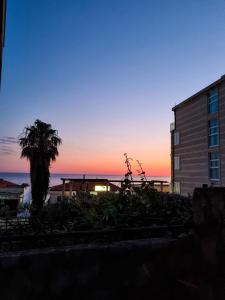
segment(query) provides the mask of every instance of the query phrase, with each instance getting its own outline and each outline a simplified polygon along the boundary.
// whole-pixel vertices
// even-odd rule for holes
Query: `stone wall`
[[[196,292],[194,288],[189,286],[181,280],[186,280],[190,269],[193,264],[189,249],[184,245],[184,241],[180,241],[172,239],[161,239],[156,238],[139,240],[118,242],[106,245],[79,245],[68,247],[63,247],[33,250],[2,254],[0,256],[0,266],[1,298],[5,300],[44,299],[127,299],[164,299],[189,299],[190,295]]]

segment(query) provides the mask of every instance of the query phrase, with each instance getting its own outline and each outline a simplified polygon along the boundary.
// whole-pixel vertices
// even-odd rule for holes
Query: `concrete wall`
[[[207,107],[207,95],[201,95],[194,100],[181,107],[176,110],[176,118],[175,131],[180,132],[180,144],[174,146],[174,156],[180,156],[180,170],[174,170],[174,181],[180,182],[181,194],[186,195],[192,192],[195,186],[200,186],[204,183],[208,184],[208,140]]]
[[[50,195],[50,201],[48,201],[52,204],[57,203],[58,201],[58,199],[57,201],[58,197],[62,197],[62,192],[60,191],[51,191],[51,189],[49,193]],[[64,194],[64,196],[69,198],[70,194],[70,192],[69,191],[65,191]],[[72,191],[72,195],[75,194],[76,196],[76,191]]]
[[[180,274],[181,269],[187,265],[189,269],[192,264],[189,258],[184,260],[185,255],[183,249],[188,249],[175,240],[166,239],[151,239],[117,242],[107,245],[79,245],[71,247],[62,247],[2,254],[0,256],[0,268],[1,298],[5,300],[20,299],[80,299],[117,299],[164,299],[187,299],[185,295],[189,296],[194,292],[177,281],[184,278]]]
[[[201,299],[208,300],[220,300],[225,299],[225,230],[224,226],[225,212],[225,188],[216,187],[214,188],[196,189],[194,193],[193,204],[194,218],[196,237],[196,243],[198,243],[199,261],[199,280],[201,291]]]

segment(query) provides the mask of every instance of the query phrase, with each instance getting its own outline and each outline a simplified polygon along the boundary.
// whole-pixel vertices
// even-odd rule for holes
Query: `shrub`
[[[129,227],[135,227],[157,225],[183,225],[192,217],[191,204],[191,199],[174,194],[160,193],[148,186],[143,187],[135,188],[133,192],[122,191],[119,194],[107,192],[97,196],[87,194],[81,199],[76,199],[71,202],[63,201],[56,204],[51,204],[44,207],[39,216],[43,223],[47,220],[51,227],[63,230],[103,229],[105,228],[120,227],[124,228]]]

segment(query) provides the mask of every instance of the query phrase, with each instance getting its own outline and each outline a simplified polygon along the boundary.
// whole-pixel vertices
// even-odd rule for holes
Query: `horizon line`
[[[86,173],[66,172],[50,172],[50,176],[52,174],[65,174],[82,175],[110,175],[117,176],[126,175],[123,173],[92,173]],[[0,169],[0,173],[17,174],[30,174],[30,172],[16,171],[1,171]],[[172,175],[145,175],[148,177],[169,177]],[[139,176],[137,173],[137,175],[133,174],[133,176]]]

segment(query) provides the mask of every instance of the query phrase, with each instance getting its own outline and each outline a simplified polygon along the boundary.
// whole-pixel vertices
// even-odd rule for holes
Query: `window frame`
[[[212,181],[220,181],[221,177],[220,170],[221,170],[220,165],[220,155],[219,151],[214,151],[216,152],[209,152],[209,159],[208,157],[209,165],[209,179]],[[218,177],[216,178],[214,178],[211,176],[212,172],[210,172],[214,169],[215,171],[215,169],[218,170]],[[211,158],[211,154],[212,155],[214,154],[218,154],[218,157],[216,158]],[[211,164],[216,162],[217,163],[216,167],[214,164],[214,166]]]
[[[214,88],[215,89],[211,89],[208,94],[207,96],[208,98],[208,112],[209,114],[213,114],[218,112],[219,99],[218,98],[218,89]],[[212,111],[212,107],[215,102],[216,104],[216,110],[214,111]],[[215,92],[215,94],[210,94],[214,92]]]
[[[179,169],[180,171],[180,156],[176,155],[174,157],[174,170],[178,171]]]
[[[219,138],[219,123],[218,119],[214,118],[216,119],[210,119],[208,122],[208,143],[209,147],[212,147],[219,146],[220,143]],[[211,144],[211,137],[214,137],[212,136],[217,136],[217,143],[215,144]],[[217,121],[217,125],[211,126],[211,124],[209,124],[213,121]],[[212,129],[215,129],[216,127],[216,132],[212,132]]]
[[[176,194],[180,194],[181,192],[180,186],[180,182],[178,181],[174,181],[173,193],[174,192]]]
[[[174,144],[175,146],[180,144],[180,132],[179,131],[175,131],[174,134]]]

